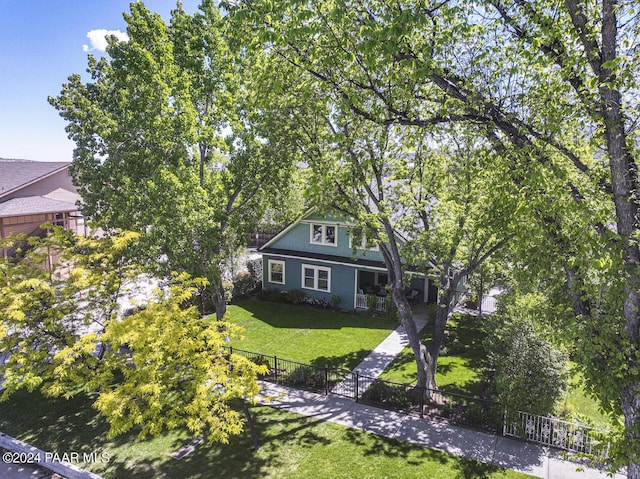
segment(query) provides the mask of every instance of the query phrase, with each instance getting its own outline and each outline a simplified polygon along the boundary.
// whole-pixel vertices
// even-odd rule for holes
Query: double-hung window
[[[270,283],[285,284],[285,261],[273,260],[269,259],[268,262],[268,277]]]
[[[312,265],[302,264],[302,288],[326,292],[330,292],[331,286],[331,272],[330,268]]]
[[[310,233],[310,240],[312,244],[318,244],[336,246],[337,244],[337,229],[336,225],[316,224],[312,223]]]
[[[373,242],[370,242],[362,228],[355,227],[350,230],[349,235],[349,248],[355,248],[361,250],[379,251],[379,245]]]

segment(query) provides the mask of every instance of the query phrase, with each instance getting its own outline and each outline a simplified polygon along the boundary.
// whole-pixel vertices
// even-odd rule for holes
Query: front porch
[[[387,290],[388,282],[388,274],[383,270],[378,271],[359,269],[355,273],[355,291],[354,306],[356,310],[366,310],[384,312],[392,305],[392,299]],[[428,303],[432,296],[434,300],[437,296],[437,290],[433,291],[433,285],[429,278],[419,277],[413,276],[410,281],[409,286],[405,292],[407,298],[413,307],[422,304]]]

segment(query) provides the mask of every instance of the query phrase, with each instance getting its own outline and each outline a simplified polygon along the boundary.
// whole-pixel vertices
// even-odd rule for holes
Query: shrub
[[[512,414],[519,410],[532,414],[543,415],[551,413],[567,386],[568,357],[565,353],[547,340],[551,335],[543,331],[532,315],[536,308],[535,304],[528,304],[525,299],[524,304],[519,303],[507,308],[504,314],[492,317],[487,324],[488,333],[484,343],[485,349],[489,354],[489,359],[495,369],[494,384],[497,399]]]
[[[333,308],[337,310],[338,308],[339,310],[339,306],[342,300],[340,296],[338,295],[334,295],[333,294],[332,299]]]
[[[264,373],[264,376],[269,375],[271,371],[271,363],[269,358],[263,355],[259,355],[252,359],[253,363],[259,366],[265,366],[269,369],[265,375]]]
[[[291,371],[284,379],[286,383],[296,386],[300,386],[312,388],[316,388],[322,386],[324,379],[324,372],[310,366],[300,365]]]
[[[297,304],[301,304],[305,300],[305,296],[304,292],[296,289],[287,291],[288,290],[268,289],[267,290],[263,290],[258,293],[258,298],[265,301],[275,302],[280,303]]]
[[[234,279],[233,284],[233,298],[241,297],[246,296],[253,292],[255,284],[254,279],[250,273],[245,271],[242,271],[237,274]]]
[[[225,301],[227,304],[231,303],[233,297],[233,293],[234,287],[233,283],[230,281],[223,280],[222,285],[224,292]]]
[[[364,396],[371,401],[379,404],[399,409],[406,409],[410,407],[411,401],[410,393],[403,384],[393,385],[376,379],[367,390]]]
[[[305,294],[301,290],[295,289],[293,290],[289,290],[287,295],[287,299],[289,303],[294,304],[294,305],[301,304],[304,298],[305,298]]]
[[[253,288],[251,292],[259,291],[262,287],[263,273],[263,267],[262,258],[257,258],[259,259],[250,260],[246,262],[247,269],[253,280]]]

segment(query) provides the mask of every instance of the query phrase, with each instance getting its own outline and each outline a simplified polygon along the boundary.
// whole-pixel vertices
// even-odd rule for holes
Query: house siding
[[[384,259],[380,251],[356,249],[355,251],[350,247],[349,234],[349,227],[347,223],[343,221],[340,222],[336,219],[306,218],[298,224],[293,227],[288,233],[275,241],[270,247],[277,249],[323,254],[348,258],[357,258],[383,262]],[[337,226],[337,242],[336,246],[311,243],[310,239],[311,223],[331,225]]]
[[[331,302],[334,295],[338,296],[342,299],[339,305],[341,309],[354,309],[355,281],[355,274],[356,268],[346,265],[336,264],[304,258],[293,258],[276,255],[264,254],[263,285],[264,289],[288,290],[292,290],[296,289],[304,292],[307,297],[330,301]],[[303,281],[302,272],[303,265],[317,266],[330,269],[330,291],[326,292],[303,288]],[[269,282],[268,260],[276,260],[285,262],[285,284]]]

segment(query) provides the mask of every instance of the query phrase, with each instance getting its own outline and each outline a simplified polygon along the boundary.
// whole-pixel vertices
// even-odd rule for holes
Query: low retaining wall
[[[65,461],[64,458],[70,455],[72,460],[78,459],[84,462],[85,456],[80,453],[57,453],[44,451],[3,433],[0,433],[0,447],[10,452],[3,454],[3,460],[5,463],[24,464],[30,464],[44,468],[63,476],[68,479],[103,479],[101,476],[82,469],[75,465]],[[89,460],[95,459],[99,460],[102,458],[96,457],[93,453],[89,456]]]

